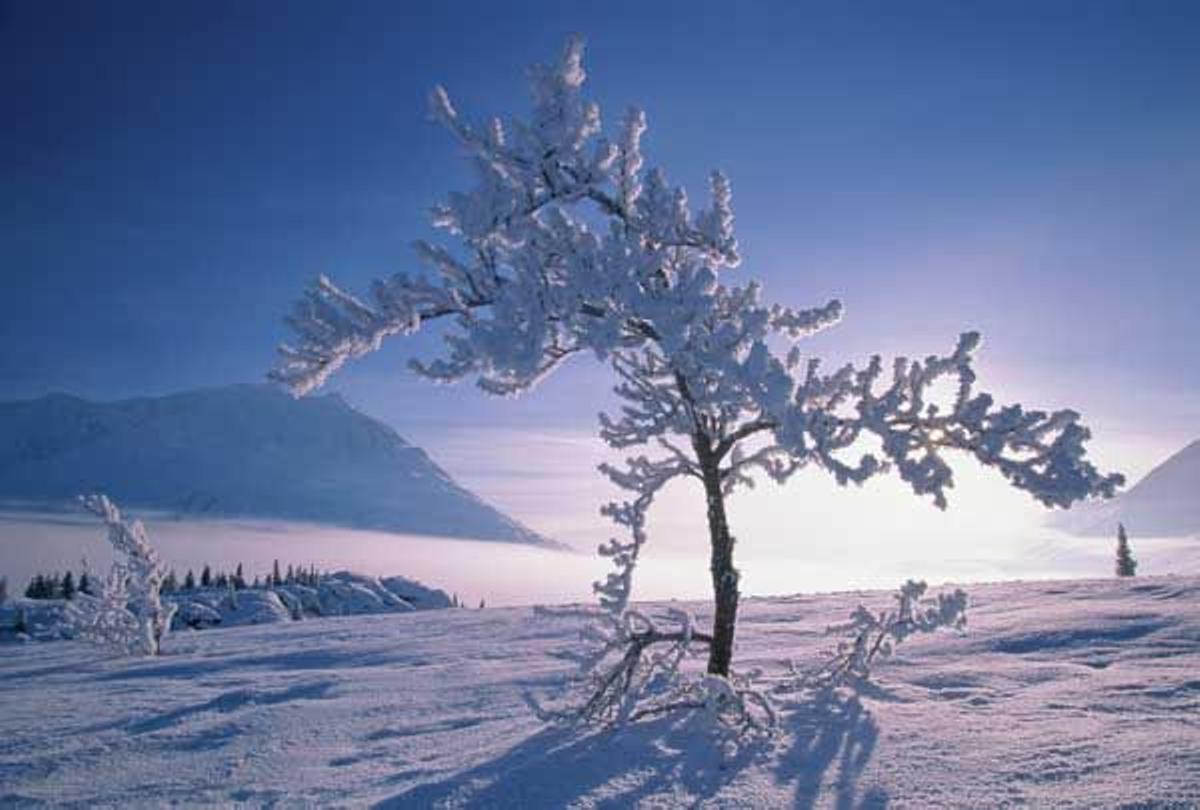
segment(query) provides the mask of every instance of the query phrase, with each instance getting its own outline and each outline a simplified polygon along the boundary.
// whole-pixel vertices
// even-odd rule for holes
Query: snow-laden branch
[[[876,660],[891,656],[896,646],[913,634],[933,632],[941,628],[961,630],[966,626],[967,594],[960,589],[939,594],[933,599],[924,598],[927,588],[926,582],[909,580],[894,595],[897,602],[896,609],[873,612],[861,604],[854,610],[847,622],[829,627],[827,632],[844,636],[835,653],[820,667],[810,672],[801,672],[793,666],[793,679],[778,691],[816,688],[825,689],[865,682],[870,678],[871,667]]]
[[[176,606],[161,599],[160,590],[167,573],[156,551],[150,544],[142,522],[125,520],[117,506],[104,495],[89,495],[80,499],[83,507],[102,520],[108,529],[108,540],[119,556],[109,575],[101,584],[99,597],[78,596],[70,605],[70,620],[78,637],[130,654],[158,655],[163,638],[167,635]]]

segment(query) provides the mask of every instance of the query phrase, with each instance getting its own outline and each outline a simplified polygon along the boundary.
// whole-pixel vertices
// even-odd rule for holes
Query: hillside
[[[100,403],[56,394],[34,400],[0,403],[0,499],[50,505],[61,504],[84,492],[103,491],[128,508],[163,510],[179,516],[264,517],[430,535],[542,545],[551,544],[458,485],[419,448],[408,443],[387,426],[356,411],[335,394],[297,400],[267,385],[243,385],[190,391],[169,396]]]
[[[1200,535],[1200,439],[1188,445],[1157,466],[1128,491],[1109,502],[1086,504],[1055,516],[1052,522],[1055,526],[1077,534],[1115,536],[1117,522],[1124,522],[1132,535],[1163,537]]]
[[[172,804],[324,806],[447,807],[901,807],[1191,807],[1200,799],[1200,578],[1151,578],[972,586],[968,631],[912,639],[876,671],[874,687],[859,696],[790,707],[775,745],[725,760],[696,729],[664,719],[617,732],[545,728],[522,703],[521,690],[557,683],[571,667],[562,654],[578,642],[575,620],[534,618],[529,608],[441,611],[337,618],[171,635],[160,660],[108,660],[75,642],[4,647],[0,669],[0,805],[22,807],[45,802],[144,808]],[[860,602],[885,607],[889,593],[746,599],[739,631],[739,665],[778,673],[787,657],[811,663],[830,642],[820,631]]]

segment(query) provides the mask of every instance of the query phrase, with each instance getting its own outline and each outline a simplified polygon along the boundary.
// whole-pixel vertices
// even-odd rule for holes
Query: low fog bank
[[[403,535],[278,522],[184,521],[144,516],[152,540],[167,564],[182,574],[190,567],[198,573],[205,564],[230,569],[243,562],[249,577],[269,571],[274,560],[332,571],[346,569],[379,576],[400,574],[455,593],[469,606],[483,600],[494,606],[591,600],[591,583],[609,571],[608,563],[589,548],[575,554],[497,543]],[[791,549],[756,549],[751,535],[743,537],[738,550],[744,594],[761,595],[892,587],[911,576],[931,583],[1102,577],[1112,575],[1115,543],[1101,538],[1077,538],[1049,529],[1025,532],[996,543],[911,542],[903,537],[843,538],[824,534],[807,544],[798,539]],[[105,572],[112,561],[103,527],[83,515],[0,512],[0,576],[8,576],[10,592],[19,593],[33,573],[80,569],[85,557],[93,571]],[[681,549],[679,539],[656,546],[653,534],[637,573],[636,591],[638,599],[703,598],[709,594],[707,549],[704,536],[697,536],[694,554]],[[1131,541],[1141,575],[1200,573],[1200,540],[1134,537]]]

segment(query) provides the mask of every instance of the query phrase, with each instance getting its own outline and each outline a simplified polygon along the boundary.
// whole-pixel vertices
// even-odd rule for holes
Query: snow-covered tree
[[[167,574],[140,521],[127,521],[116,505],[104,495],[90,495],[81,499],[83,506],[103,521],[108,530],[108,540],[119,556],[109,576],[101,583],[100,594],[94,599],[78,599],[72,605],[68,615],[79,637],[132,654],[157,655],[161,650],[162,640],[169,631],[175,605],[163,602],[160,597],[161,585]]]
[[[660,169],[647,169],[640,144],[648,124],[641,110],[630,109],[613,132],[603,131],[599,107],[584,96],[583,42],[573,38],[556,64],[531,69],[532,111],[528,118],[475,124],[459,113],[442,87],[430,93],[430,112],[463,147],[474,171],[475,187],[451,194],[433,210],[433,222],[458,244],[415,243],[417,257],[429,273],[402,273],[374,282],[367,297],[356,297],[321,276],[287,318],[296,340],[280,348],[281,362],[270,376],[300,396],[320,386],[345,363],[436,322],[445,324],[446,354],[430,363],[412,362],[417,373],[443,383],[473,377],[488,394],[519,395],[575,356],[589,355],[612,368],[620,412],[600,415],[600,436],[614,449],[652,448],[602,472],[629,495],[603,510],[628,536],[600,547],[617,569],[595,587],[610,618],[599,641],[617,659],[611,672],[638,673],[684,648],[707,650],[710,686],[730,677],[740,584],[725,499],[760,473],[781,483],[806,466],[823,469],[844,485],[892,471],[941,509],[953,484],[952,454],[975,459],[1049,507],[1065,507],[1088,496],[1110,496],[1123,478],[1100,473],[1084,456],[1089,432],[1072,410],[1048,412],[998,403],[976,387],[977,332],[964,332],[947,353],[919,359],[898,358],[887,367],[879,356],[829,371],[802,353],[800,340],[837,324],[844,312],[837,299],[803,310],[764,301],[760,284],[732,275],[740,263],[729,180],[713,172],[708,206],[694,211],[689,195]],[[646,539],[646,514],[664,485],[679,478],[693,478],[704,488],[715,612],[711,632],[659,629],[629,610],[633,573]],[[934,394],[939,382],[954,388],[945,402]]]
[[[1117,577],[1132,577],[1136,575],[1137,563],[1131,552],[1126,531],[1123,523],[1118,523],[1116,562],[1115,568]]]

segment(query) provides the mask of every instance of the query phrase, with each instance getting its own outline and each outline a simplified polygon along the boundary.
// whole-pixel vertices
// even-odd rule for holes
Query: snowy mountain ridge
[[[420,449],[403,440],[393,429],[353,409],[338,394],[296,399],[269,385],[238,385],[101,403],[61,394],[0,403],[0,498],[46,506],[61,504],[84,492],[103,491],[128,507],[163,510],[180,516],[263,517],[430,535],[538,545],[555,545],[492,507],[458,484]]]
[[[1200,536],[1200,440],[1195,440],[1171,456],[1153,469],[1129,490],[1110,501],[1080,505],[1053,518],[1052,525],[1078,535],[1115,536],[1117,522],[1123,522],[1132,534],[1146,536]]]

